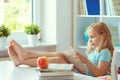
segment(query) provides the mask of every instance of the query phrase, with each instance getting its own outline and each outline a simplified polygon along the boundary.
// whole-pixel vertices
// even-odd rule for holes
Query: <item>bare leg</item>
[[[67,63],[64,57],[61,53],[55,52],[36,52],[25,49],[16,42],[17,41],[12,40],[10,43],[10,45],[8,49],[8,53],[10,57],[13,61],[16,66],[21,64],[25,64],[31,66],[36,66],[37,64],[37,58],[41,56],[47,56],[49,60],[50,63]]]
[[[64,59],[59,57],[49,57],[51,58],[47,58],[49,59],[49,63],[56,63],[63,64],[61,63],[66,63],[68,62]]]
[[[11,45],[8,47],[8,54],[11,59],[13,62],[15,66],[16,66],[20,65],[21,61],[19,60],[18,56]]]
[[[18,56],[20,60],[24,60],[26,57],[26,55],[24,55],[28,53],[28,52],[29,51],[24,48],[21,48],[23,47],[19,45],[16,41],[12,40],[11,39],[10,44],[13,48],[14,51]],[[18,53],[19,53],[19,54],[18,55]],[[25,54],[24,54],[24,53],[25,53]]]
[[[23,61],[21,61],[16,53],[11,45],[8,47],[8,52],[9,56],[13,62],[15,66],[17,66],[23,64],[28,65],[33,67],[37,66],[37,58],[30,58]],[[50,64],[51,63],[68,63],[65,61],[66,60],[59,57],[49,57],[48,59]]]
[[[20,60],[23,60],[31,58],[37,58],[41,56],[54,57],[59,57],[64,58],[62,54],[58,52],[37,52],[28,50],[24,48],[15,41],[13,39],[10,43],[13,47],[15,52],[16,52]]]

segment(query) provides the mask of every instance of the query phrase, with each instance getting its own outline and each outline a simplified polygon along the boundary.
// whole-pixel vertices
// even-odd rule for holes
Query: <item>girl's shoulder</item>
[[[107,48],[103,49],[99,52],[102,53],[111,53],[109,49]]]
[[[99,60],[103,62],[110,62],[112,58],[110,50],[106,48],[107,49],[104,49],[100,51]]]
[[[109,49],[108,48],[104,48],[106,49],[102,49],[100,52],[100,55],[103,56],[107,56],[111,57],[111,53]]]

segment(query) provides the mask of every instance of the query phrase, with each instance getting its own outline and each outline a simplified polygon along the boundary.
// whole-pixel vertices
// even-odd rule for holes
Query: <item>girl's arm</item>
[[[88,68],[92,73],[94,76],[102,76],[106,74],[109,66],[109,63],[107,62],[99,62],[98,67],[97,67],[88,60],[86,63],[86,64]]]
[[[88,59],[78,52],[76,54],[76,58],[81,59],[79,60],[86,64],[88,68],[92,73],[94,76],[102,76],[106,74],[107,72],[108,66],[109,68],[109,63],[107,62],[99,62],[98,67],[97,67],[88,60]]]

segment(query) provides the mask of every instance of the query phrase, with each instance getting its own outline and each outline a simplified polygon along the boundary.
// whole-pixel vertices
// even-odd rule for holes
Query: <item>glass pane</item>
[[[32,0],[10,0],[9,2],[5,2],[5,5],[4,10],[5,8],[4,12],[5,10],[4,17],[5,15],[4,20],[4,24],[8,26],[8,28],[9,26],[11,30],[15,32],[21,32],[22,31],[23,33],[24,29],[24,27],[27,23],[28,24],[32,22]]]
[[[4,1],[2,0],[0,0],[0,25],[4,24],[3,23],[4,17]]]

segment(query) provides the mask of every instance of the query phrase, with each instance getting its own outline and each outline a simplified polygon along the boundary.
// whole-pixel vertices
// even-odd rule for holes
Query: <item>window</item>
[[[4,9],[3,7],[4,12],[3,10],[4,14],[3,12],[4,18],[2,19],[4,19],[2,24],[4,24],[8,26],[11,30],[12,31],[11,35],[7,38],[6,45],[8,45],[10,40],[13,39],[17,41],[18,42],[23,45],[27,45],[28,43],[27,34],[24,33],[24,29],[25,25],[32,23],[32,22],[37,23],[35,15],[36,12],[34,12],[38,10],[34,10],[36,9],[36,5],[39,9],[39,6],[35,4],[38,3],[39,3],[40,0],[7,0],[7,2],[5,2],[5,0],[3,2],[4,4],[3,3],[4,7],[3,5]],[[38,12],[36,13],[40,14]]]
[[[11,30],[11,35],[7,38],[6,45],[8,45],[10,40],[13,39],[17,41],[18,42],[23,45],[24,43],[24,45],[28,44],[27,36],[28,35],[24,33],[24,29],[25,25],[32,23],[34,15],[33,17],[33,0],[8,0],[8,2],[5,2],[4,0],[4,20],[3,24],[4,24],[10,28]]]
[[[22,31],[23,32],[24,31],[24,27],[26,24],[30,24],[32,21],[32,0],[10,0],[9,2],[5,2],[4,7],[4,24],[8,26],[9,26],[9,27],[12,31],[13,32],[18,32]]]
[[[4,15],[3,19],[5,19],[0,21],[0,22],[4,21],[4,25],[5,24],[12,29],[12,33],[8,38],[6,44],[7,46],[8,44],[11,39],[15,39],[18,42],[23,45],[27,45],[28,43],[27,36],[24,32],[23,34],[24,26],[25,24],[29,24],[29,23],[33,22],[39,25],[42,29],[42,33],[40,38],[42,39],[42,42],[49,43],[53,42],[53,43],[55,42],[56,44],[56,0],[52,0],[54,1],[52,2],[48,0],[6,0],[10,2],[4,2],[4,9],[2,9],[2,13],[4,10],[4,14],[2,15],[0,11],[0,18],[1,16],[0,20],[2,18],[1,15],[3,16]],[[1,1],[5,1],[4,0],[0,0],[0,5],[1,5]],[[1,7],[0,8],[1,10]]]
[[[3,0],[0,0],[0,6],[1,4],[0,11],[0,26],[3,22],[4,18],[4,4]]]

